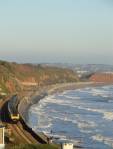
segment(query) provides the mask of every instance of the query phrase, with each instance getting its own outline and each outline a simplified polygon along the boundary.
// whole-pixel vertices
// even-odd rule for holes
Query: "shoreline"
[[[97,83],[93,82],[75,82],[77,83],[73,83],[57,84],[49,86],[46,86],[41,89],[40,89],[33,94],[33,95],[28,98],[25,98],[28,100],[23,100],[24,102],[26,101],[26,103],[22,104],[24,103],[22,101],[20,105],[24,105],[24,106],[26,105],[26,109],[25,107],[23,113],[21,113],[21,116],[27,126],[32,129],[33,132],[37,134],[39,136],[44,140],[47,142],[47,141],[49,137],[45,134],[43,132],[41,133],[35,132],[35,130],[33,130],[34,129],[30,127],[28,123],[28,117],[29,119],[28,115],[29,109],[32,105],[36,104],[41,100],[47,96],[57,93],[62,92],[66,90],[73,90],[82,88],[91,87],[95,87],[109,85],[113,85],[111,82],[111,84],[105,83],[95,82]]]
[[[28,111],[30,107],[31,106],[38,103],[39,101],[47,96],[58,93],[62,92],[66,90],[72,90],[88,87],[94,87],[98,86],[111,85],[109,84],[97,82],[96,83],[94,82],[77,82],[75,83],[70,83],[56,84],[48,86],[45,86],[41,88],[37,89],[37,91],[36,91],[30,95],[24,97],[19,104],[18,109],[19,112],[24,120],[25,121],[27,122],[28,118]]]
[[[62,92],[66,90],[74,90],[82,88],[91,87],[95,87],[107,85],[113,85],[111,84],[97,82],[79,82],[75,83],[63,84],[60,84],[53,86],[52,90],[51,87],[48,91],[48,95],[51,95],[57,93]]]

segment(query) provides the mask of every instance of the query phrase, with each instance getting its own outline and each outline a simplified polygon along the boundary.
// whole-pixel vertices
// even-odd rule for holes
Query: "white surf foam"
[[[104,113],[104,117],[102,118],[113,121],[113,112],[104,112],[103,115]]]
[[[71,101],[68,100],[58,99],[50,97],[48,97],[42,102],[49,103],[53,103],[61,105],[66,105],[71,104]]]
[[[111,91],[107,91],[107,88],[87,88],[85,89],[81,89],[74,91],[70,91],[62,93],[49,96],[43,99],[36,105],[31,107],[31,112],[37,114],[37,115],[39,119],[37,127],[35,127],[35,129],[43,131],[47,134],[51,135],[50,130],[51,132],[51,128],[54,123],[57,125],[57,122],[61,124],[64,120],[63,125],[73,125],[73,130],[75,125],[76,128],[78,132],[79,129],[81,135],[82,133],[84,137],[88,132],[87,136],[91,135],[90,136],[95,133],[102,133],[104,130],[99,127],[98,119],[100,118],[104,122],[105,122],[103,126],[105,127],[106,121],[106,120],[111,121],[113,121],[113,113],[112,109],[109,109],[109,102],[105,103],[101,103],[100,107],[96,101],[92,102],[93,99],[99,99],[95,97],[92,96],[99,96],[100,100],[100,96],[105,98],[112,97],[112,93]],[[104,142],[106,144],[111,144],[113,140],[109,137],[106,137],[98,134],[93,136],[92,135],[92,139],[96,141]],[[56,138],[58,137],[62,139],[68,139],[64,137],[66,136],[61,136],[60,133],[58,134],[54,134]],[[67,113],[64,112],[66,111],[63,111],[65,104],[67,108],[67,104],[70,107],[66,109]],[[91,114],[93,114],[95,119],[93,120],[95,121],[91,121],[92,119]],[[51,107],[53,102],[54,108],[52,109],[48,109]],[[60,109],[60,105],[61,107],[61,112]],[[65,121],[69,121],[70,122],[65,122]],[[56,104],[57,106],[54,105]],[[85,109],[85,114],[84,112]],[[71,111],[70,113],[68,112]],[[100,131],[95,131],[98,130]]]
[[[83,120],[85,121],[82,120],[80,121],[78,121],[77,124],[80,129],[85,129],[94,128],[98,125],[94,122],[92,121],[87,121]]]
[[[103,143],[112,147],[113,147],[113,138],[104,136],[100,135],[102,134],[98,134],[91,137],[91,138],[96,141],[100,142],[104,142]]]
[[[69,99],[76,99],[74,100],[79,99],[81,98],[76,96],[65,95],[64,97],[68,98]]]
[[[103,118],[107,120],[111,120],[112,122],[113,118],[113,112],[111,111],[112,112],[101,109],[93,109],[79,106],[78,108],[81,109],[87,110],[93,112],[97,112],[103,115]]]

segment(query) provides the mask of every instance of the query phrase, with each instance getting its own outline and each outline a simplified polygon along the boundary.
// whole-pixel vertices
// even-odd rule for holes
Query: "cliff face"
[[[78,79],[76,75],[72,70],[64,69],[53,67],[49,67],[40,65],[24,64],[11,63],[3,61],[0,61],[0,94],[1,96],[10,93],[18,91],[20,91],[26,87],[31,86],[41,86],[53,84],[58,83],[70,82],[74,82],[78,81]]]
[[[95,74],[90,77],[90,81],[99,82],[112,83],[113,83],[113,74],[111,73],[112,74],[108,73],[97,73]]]

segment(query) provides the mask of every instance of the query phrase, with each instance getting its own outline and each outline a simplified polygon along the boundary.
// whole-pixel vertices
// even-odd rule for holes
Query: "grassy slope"
[[[13,146],[9,147],[7,145],[6,149],[58,149],[58,146],[54,145],[47,145],[49,144],[42,145],[38,144],[40,145],[34,145],[30,144],[32,145],[28,144],[29,145],[26,144],[24,145]]]
[[[24,64],[11,63],[3,61],[0,61],[0,93],[2,92],[6,93],[10,93],[12,92],[21,90],[21,87],[18,82],[34,82],[39,83],[37,84],[41,86],[46,85],[48,85],[58,83],[70,82],[74,82],[78,81],[78,79],[76,75],[72,70],[57,68],[53,67],[49,67],[40,65]]]

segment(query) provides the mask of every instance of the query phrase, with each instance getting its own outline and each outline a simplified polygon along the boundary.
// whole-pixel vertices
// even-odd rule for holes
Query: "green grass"
[[[1,87],[3,92],[8,93],[9,93],[8,89],[6,88],[5,83],[2,82],[0,85],[0,87]]]
[[[43,144],[36,145],[30,144],[32,145],[28,144],[23,144],[25,145],[22,144],[20,145],[10,146],[9,148],[9,146],[5,148],[8,149],[58,149],[60,148],[56,145],[50,145],[46,144],[42,145]]]

